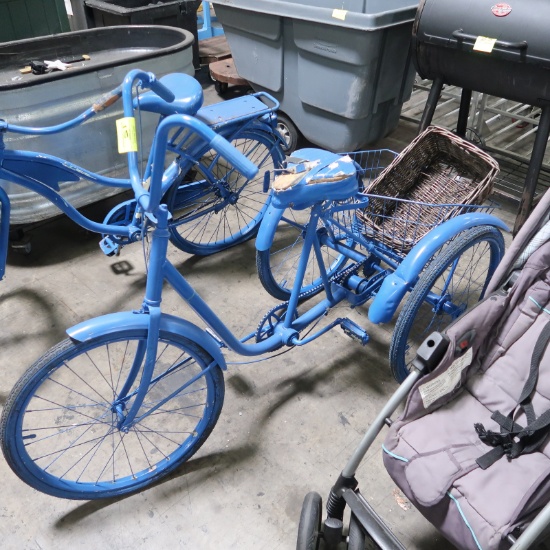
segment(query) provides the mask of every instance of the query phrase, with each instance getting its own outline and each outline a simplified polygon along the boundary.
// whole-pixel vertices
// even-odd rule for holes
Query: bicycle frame
[[[51,155],[28,151],[5,149],[4,134],[8,132],[31,135],[48,135],[60,133],[80,125],[114,103],[122,96],[124,117],[132,117],[134,111],[132,89],[134,82],[147,76],[150,87],[165,87],[151,75],[135,69],[129,73],[121,85],[101,98],[97,103],[73,119],[63,123],[43,128],[24,127],[10,124],[0,120],[0,179],[20,185],[44,197],[77,224],[89,231],[110,236],[117,243],[140,240],[142,222],[135,216],[125,225],[117,225],[95,222],[83,215],[60,194],[60,182],[75,182],[83,179],[95,184],[117,188],[121,190],[134,189],[137,199],[143,195],[138,168],[138,152],[128,153],[130,179],[114,178],[98,174],[63,159]],[[256,97],[264,97],[273,102],[273,106],[260,110],[247,111],[245,107],[223,107],[221,114],[214,106],[209,107],[203,118],[211,117],[208,121],[213,132],[208,139],[196,139],[198,135],[190,126],[185,130],[181,129],[172,136],[167,149],[179,156],[166,168],[161,177],[161,183],[156,189],[153,200],[159,202],[161,197],[211,148],[211,140],[216,133],[230,141],[240,132],[249,128],[277,136],[270,125],[268,119],[279,104],[266,93],[258,93]],[[8,194],[0,186],[0,212],[2,217],[0,224],[0,280],[5,274],[6,262],[9,245],[9,223],[11,206]],[[179,223],[186,223],[214,211],[220,205],[204,208]],[[151,175],[155,147],[154,143],[142,179],[147,180]],[[203,170],[213,183],[218,180],[208,168],[203,166]],[[225,197],[229,192],[221,185],[217,185],[220,195]],[[103,245],[104,252],[108,254],[114,249],[109,245]],[[162,92],[169,101],[171,92],[167,89]],[[184,184],[191,190],[193,184]]]
[[[130,375],[114,406],[119,413],[120,419],[119,428],[124,431],[130,429],[141,406],[151,380],[156,357],[160,330],[163,325],[174,321],[161,313],[162,290],[164,281],[168,282],[176,292],[205,322],[227,347],[244,356],[258,356],[277,349],[284,345],[303,345],[312,339],[301,341],[297,338],[299,331],[324,314],[329,307],[344,299],[348,292],[342,288],[309,310],[302,316],[294,320],[292,315],[287,315],[282,323],[277,323],[273,334],[262,341],[252,344],[246,344],[247,336],[240,341],[198,294],[187,281],[166,258],[169,237],[168,226],[168,211],[165,205],[161,205],[156,214],[156,226],[152,233],[152,237],[145,294],[141,311],[137,313],[116,314],[116,325],[130,328],[147,327],[147,340],[145,346],[139,349],[133,364]],[[103,333],[114,325],[112,314],[70,328],[67,332],[72,339],[83,341],[99,332]],[[219,349],[220,343],[207,333],[188,322],[180,323],[175,319],[175,324],[183,330],[192,332],[197,341],[207,349],[215,359],[213,365],[217,363],[224,367],[225,363]],[[138,388],[131,394],[127,393],[141,370],[142,372]],[[122,413],[123,405],[133,397],[132,406],[124,417]],[[196,380],[194,379],[174,391],[179,392]],[[316,337],[330,329],[325,328],[316,335]],[[314,238],[314,232],[310,232],[309,242]],[[290,308],[296,309],[296,305],[290,304]],[[145,414],[151,414],[152,409]]]
[[[220,348],[225,346],[242,356],[259,356],[276,350],[283,346],[302,346],[316,339],[341,323],[342,319],[338,318],[308,337],[301,339],[300,332],[327,313],[333,307],[346,299],[352,307],[361,305],[374,296],[373,304],[377,301],[384,303],[392,294],[392,290],[382,292],[384,282],[400,270],[403,264],[411,282],[399,287],[410,290],[419,274],[433,254],[450,239],[463,230],[483,223],[507,229],[506,225],[495,217],[486,213],[463,214],[436,227],[414,247],[404,260],[387,246],[348,228],[335,220],[334,214],[343,211],[352,211],[364,207],[368,197],[358,194],[353,203],[338,204],[318,202],[312,206],[295,280],[289,301],[281,305],[285,313],[277,316],[275,307],[264,319],[268,322],[271,313],[275,320],[265,332],[259,331],[238,339],[166,257],[169,236],[168,227],[168,211],[162,204],[156,213],[150,253],[146,289],[141,311],[137,313],[118,314],[117,322],[131,328],[147,328],[147,345],[140,352],[132,370],[132,378],[124,387],[130,388],[141,367],[143,372],[138,389],[131,395],[120,394],[118,403],[136,397],[131,409],[121,421],[120,429],[129,429],[141,405],[151,378],[156,357],[160,330],[164,324],[171,323],[175,329],[190,333],[214,358],[214,364],[218,364],[225,370],[226,366]],[[207,325],[215,336],[188,322],[161,314],[162,289],[164,281],[168,282],[176,292]],[[299,316],[298,305],[301,298],[300,291],[312,249],[319,266],[325,297]],[[351,259],[353,263],[341,272],[348,275],[345,285],[329,279],[321,255],[321,245],[327,246]],[[68,330],[68,334],[76,340],[83,341],[105,331],[106,327],[115,326],[110,315],[88,322],[82,323]],[[357,270],[372,256],[384,261],[389,270],[373,264],[378,273],[366,279],[356,275]],[[332,225],[366,250],[366,254],[341,245],[331,229]],[[318,232],[318,219],[329,220],[327,232]],[[400,303],[392,301],[391,317]],[[260,341],[247,343],[253,336],[258,336]],[[182,391],[196,379],[175,391]],[[271,225],[270,220],[266,220],[266,225]],[[272,203],[269,208],[277,208]]]

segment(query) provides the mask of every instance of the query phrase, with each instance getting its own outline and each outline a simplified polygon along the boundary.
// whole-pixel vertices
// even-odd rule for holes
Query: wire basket
[[[347,153],[342,154],[347,155],[356,163],[357,172],[360,176],[362,180],[362,187],[363,189],[373,183],[376,179],[398,156],[397,152],[387,149],[381,149],[377,150],[370,150]]]
[[[482,211],[489,212],[499,205],[488,198],[482,205],[454,204],[437,204],[406,200],[368,194],[369,200],[367,207],[357,212],[357,221],[362,225],[357,229],[368,238],[372,238],[387,245],[396,253],[402,256],[406,255],[417,242],[436,226],[459,214]]]
[[[494,204],[482,205],[492,192],[493,182],[499,171],[498,163],[489,155],[465,140],[442,128],[431,126],[421,134],[376,177],[364,186],[364,192],[369,198],[368,206],[357,212],[357,216],[364,226],[363,231],[369,237],[376,238],[399,253],[405,254],[432,228],[457,215],[473,210],[494,208]]]

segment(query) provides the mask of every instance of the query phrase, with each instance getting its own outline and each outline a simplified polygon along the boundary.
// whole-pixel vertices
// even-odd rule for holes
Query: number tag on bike
[[[118,147],[118,151],[120,154],[138,151],[135,117],[125,117],[120,119],[116,120]]]

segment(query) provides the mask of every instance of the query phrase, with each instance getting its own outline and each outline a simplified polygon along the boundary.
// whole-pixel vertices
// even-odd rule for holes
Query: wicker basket
[[[450,218],[483,204],[492,191],[493,182],[499,171],[498,163],[490,156],[471,143],[442,128],[431,126],[418,136],[380,174],[377,178],[365,187],[364,193],[369,195],[369,206],[357,214],[364,225],[364,230],[367,235],[385,243],[399,253],[406,253],[432,228]]]

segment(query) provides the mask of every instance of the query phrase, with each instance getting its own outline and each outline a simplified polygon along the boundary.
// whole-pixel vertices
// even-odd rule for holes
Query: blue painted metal
[[[164,115],[177,114],[182,114],[195,115],[202,105],[204,98],[202,87],[198,81],[193,77],[189,75],[181,73],[171,73],[160,78],[160,82],[170,90],[176,98],[172,101],[168,102],[163,99],[153,91],[148,91],[133,99],[133,108]]]
[[[138,389],[132,401],[132,405],[120,423],[119,430],[126,431],[130,428],[142,405],[149,389],[157,359],[157,353],[160,329],[161,313],[160,307],[162,294],[163,276],[163,264],[166,259],[169,236],[168,225],[168,218],[169,214],[166,205],[161,205],[155,213],[157,224],[153,232],[153,238],[156,246],[152,247],[147,276],[145,296],[143,303],[143,309],[149,314],[149,319],[145,357]],[[125,400],[126,395],[120,394],[119,399]],[[131,386],[128,385],[128,392]]]
[[[271,247],[277,227],[283,216],[285,208],[282,207],[276,196],[274,196],[271,201],[264,215],[256,238],[255,245],[257,251],[266,251]]]
[[[225,126],[232,125],[237,121],[243,122],[249,120],[261,120],[264,116],[272,129],[276,126],[276,120],[270,120],[275,117],[275,112],[279,106],[279,102],[269,94],[262,92],[244,96],[202,107],[195,115],[213,129],[217,131],[221,130]],[[264,101],[268,101],[271,105],[268,106]]]
[[[218,134],[201,121],[187,115],[172,115],[160,121],[155,138],[155,143],[151,155],[151,175],[150,192],[144,189],[139,175],[137,153],[127,153],[132,185],[138,204],[147,212],[152,212],[158,207],[162,194],[162,184],[164,169],[164,161],[168,140],[171,130],[181,127],[188,129],[195,133],[206,142],[209,147],[214,149],[248,179],[253,178],[258,173],[258,168],[235,148],[222,136]]]
[[[212,18],[210,12],[210,2],[204,1],[202,3],[202,26],[198,30],[198,39],[202,40],[218,36],[225,34],[222,26],[212,26]],[[200,24],[200,16],[198,16],[198,21]]]
[[[138,330],[143,331],[149,328],[149,314],[142,312],[117,312],[85,321],[67,329],[68,336],[76,341],[83,342],[101,336],[125,330],[131,331]],[[164,333],[183,335],[203,347],[223,369],[227,369],[225,360],[218,344],[212,336],[192,323],[184,319],[163,313],[160,318],[160,331]]]
[[[60,209],[64,213],[81,226],[90,231],[100,233],[107,233],[131,238],[134,233],[140,230],[135,227],[126,227],[101,224],[88,219],[75,208],[62,196],[49,186],[47,184],[27,178],[16,173],[5,170],[0,167],[0,176],[7,178],[11,181],[38,193]]]
[[[289,188],[279,192],[275,188],[274,201],[284,207],[288,207],[291,203],[295,209],[306,208],[320,201],[327,200],[344,200],[354,195],[358,190],[358,179],[355,165],[351,158],[319,149],[305,148],[294,152],[287,163],[286,174],[296,174],[297,179],[302,172],[304,177],[298,180]]]
[[[472,213],[457,216],[434,228],[414,246],[394,273],[387,276],[369,308],[368,315],[370,321],[376,324],[390,321],[406,292],[411,290],[423,269],[436,252],[452,238],[462,231],[476,226],[487,225],[494,226],[505,231],[510,231],[506,224],[499,219],[492,215],[483,213]]]

